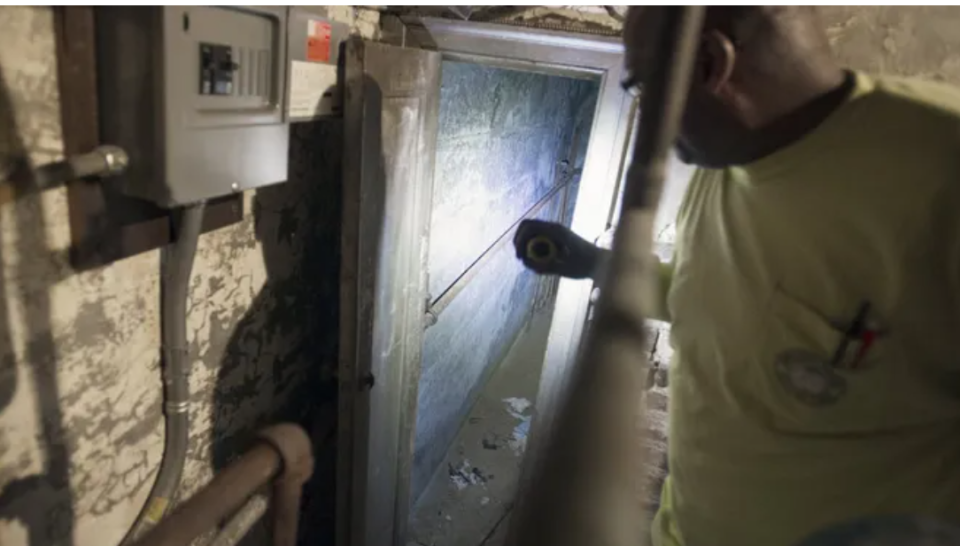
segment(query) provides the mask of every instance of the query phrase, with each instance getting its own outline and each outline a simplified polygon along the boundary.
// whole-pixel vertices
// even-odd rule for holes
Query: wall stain
[[[208,296],[210,297],[214,296],[225,286],[225,282],[222,278],[214,277],[210,277],[208,280]]]

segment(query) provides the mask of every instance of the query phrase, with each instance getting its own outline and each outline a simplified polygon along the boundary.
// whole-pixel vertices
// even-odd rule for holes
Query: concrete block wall
[[[70,241],[66,192],[62,187],[0,205],[0,545],[13,546],[117,544],[140,509],[151,487],[162,451],[161,384],[159,365],[159,252],[148,252],[88,272],[73,271],[67,258]],[[246,215],[241,222],[202,236],[190,294],[189,333],[192,360],[191,443],[180,496],[186,498],[209,480],[215,467],[224,463],[260,425],[285,417],[310,425],[317,411],[334,400],[338,335],[340,140],[342,121],[296,125],[292,131],[290,182],[244,194]],[[62,147],[52,7],[0,7],[0,180],[24,157],[36,166],[61,158]],[[308,508],[312,544],[328,544],[332,538],[333,463],[327,449],[322,453]],[[356,34],[376,38],[379,13],[350,7],[330,7],[330,16],[350,25]]]

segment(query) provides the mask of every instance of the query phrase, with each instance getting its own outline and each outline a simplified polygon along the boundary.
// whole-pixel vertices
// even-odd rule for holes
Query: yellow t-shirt
[[[694,176],[679,214],[674,268],[667,297],[675,356],[670,378],[669,476],[653,533],[655,544],[663,546],[787,546],[826,526],[864,515],[908,513],[960,520],[960,134],[960,91],[937,83],[871,78],[859,73],[848,101],[804,139],[753,164],[719,170],[699,170]],[[866,302],[864,320],[855,320]],[[850,341],[840,350],[848,329]]]

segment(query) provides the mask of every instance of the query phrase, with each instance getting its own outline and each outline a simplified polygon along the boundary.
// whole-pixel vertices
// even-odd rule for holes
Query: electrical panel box
[[[324,117],[341,115],[342,95],[338,86],[338,64],[341,44],[349,35],[348,25],[330,20],[322,8],[291,7],[288,16],[288,97],[287,106],[288,118],[290,122],[309,121]]]
[[[166,7],[96,7],[97,62],[101,141],[124,147],[131,161],[127,172],[113,181],[123,193],[171,207],[284,181],[287,177],[289,128],[287,117],[287,7],[226,7],[174,6]]]

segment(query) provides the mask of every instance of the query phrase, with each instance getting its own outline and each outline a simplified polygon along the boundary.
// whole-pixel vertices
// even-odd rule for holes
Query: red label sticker
[[[330,58],[331,26],[329,23],[315,20],[308,20],[308,32],[306,54],[306,60],[314,62],[329,62]]]

